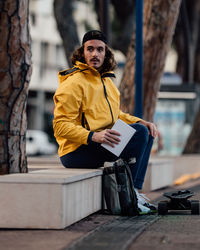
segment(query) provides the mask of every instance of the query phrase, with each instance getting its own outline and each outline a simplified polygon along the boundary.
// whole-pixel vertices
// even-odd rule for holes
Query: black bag
[[[109,214],[118,215],[124,215],[129,216],[138,215],[139,213],[137,203],[137,197],[134,188],[131,172],[128,163],[121,159],[118,159],[112,166],[106,167],[104,167],[103,174],[103,202],[105,199],[106,208],[107,206],[107,211]]]

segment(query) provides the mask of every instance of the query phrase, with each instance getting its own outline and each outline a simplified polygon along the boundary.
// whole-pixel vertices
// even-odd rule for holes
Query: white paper
[[[120,140],[119,144],[114,144],[114,148],[108,145],[109,144],[102,143],[101,146],[108,150],[117,156],[119,156],[129,141],[136,131],[136,130],[124,122],[122,120],[118,119],[112,128],[114,130],[118,131],[120,134],[119,138],[120,138],[121,142]]]

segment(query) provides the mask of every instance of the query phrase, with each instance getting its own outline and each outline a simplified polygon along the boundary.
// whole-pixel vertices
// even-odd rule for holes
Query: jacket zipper
[[[108,97],[105,85],[103,79],[101,78],[102,83],[103,85],[105,97],[107,102],[109,106],[110,111],[112,119],[112,125],[114,123],[114,119],[112,109],[110,103],[108,99]]]

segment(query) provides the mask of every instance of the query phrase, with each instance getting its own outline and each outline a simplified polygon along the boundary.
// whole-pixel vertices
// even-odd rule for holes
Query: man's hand
[[[114,145],[119,143],[120,142],[119,135],[120,137],[120,133],[115,130],[110,129],[106,129],[100,132],[94,132],[93,136],[92,137],[92,141],[100,143],[105,143],[111,146],[112,147],[114,147]]]
[[[158,131],[156,125],[153,123],[142,120],[138,123],[140,123],[146,126],[148,129],[150,133],[154,138],[158,135]]]

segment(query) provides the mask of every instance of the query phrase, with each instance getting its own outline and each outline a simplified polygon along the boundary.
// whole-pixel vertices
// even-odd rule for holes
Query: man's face
[[[104,61],[105,55],[105,44],[103,41],[99,40],[88,40],[88,41],[84,43],[84,56],[85,60],[88,65],[93,67],[98,70],[102,65]]]

